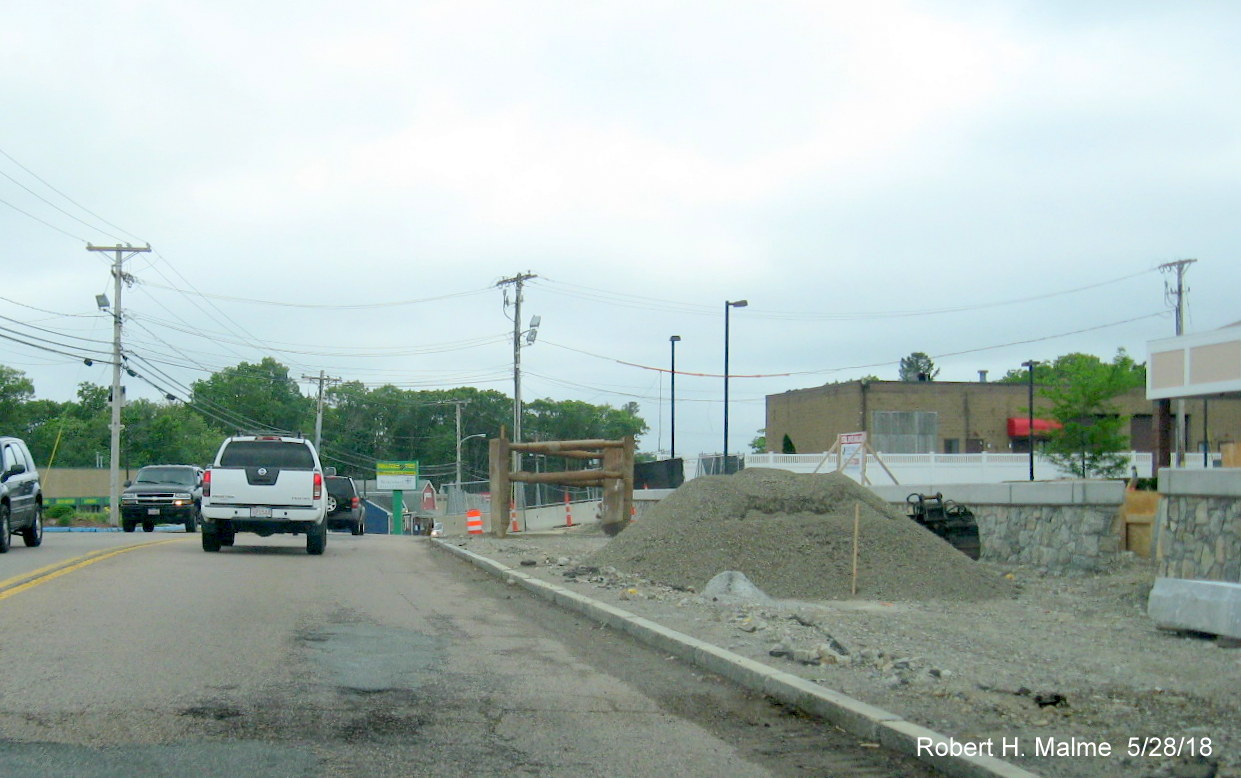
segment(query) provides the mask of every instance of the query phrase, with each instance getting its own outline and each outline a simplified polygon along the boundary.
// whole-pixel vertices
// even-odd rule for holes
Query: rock
[[[757,587],[742,573],[736,571],[725,571],[714,576],[707,584],[703,591],[705,597],[726,602],[757,603],[764,603],[773,602],[772,598]]]
[[[849,663],[851,658],[848,654],[842,654],[835,650],[831,644],[823,643],[816,646],[816,652],[821,664],[845,664]]]

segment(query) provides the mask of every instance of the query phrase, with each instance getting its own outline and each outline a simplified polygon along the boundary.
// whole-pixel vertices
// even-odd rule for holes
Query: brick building
[[[766,438],[769,451],[821,452],[830,449],[839,433],[866,431],[874,449],[884,453],[1023,453],[1028,451],[1028,385],[991,382],[954,382],[852,381],[784,392],[766,397]],[[1210,452],[1218,451],[1221,444],[1241,440],[1241,400],[1235,399],[1187,400],[1187,451],[1200,451],[1204,439]],[[1114,403],[1129,419],[1128,432],[1131,450],[1150,453],[1156,450],[1156,404],[1146,398],[1145,389],[1136,389],[1115,399]],[[1049,404],[1035,388],[1035,438],[1044,437],[1049,424],[1044,413]]]

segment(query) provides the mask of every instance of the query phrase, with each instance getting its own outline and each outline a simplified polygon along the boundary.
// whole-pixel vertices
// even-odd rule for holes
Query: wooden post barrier
[[[604,494],[601,523],[606,534],[615,535],[631,521],[633,510],[632,492],[633,488],[634,439],[631,435],[619,440],[601,440],[597,439],[520,443],[508,441],[506,432],[502,427],[499,437],[491,439],[489,449],[492,504],[491,531],[497,536],[504,537],[508,528],[503,516],[503,503],[511,498],[512,485],[522,483],[538,483],[571,486],[601,486]],[[510,470],[513,452],[536,453],[558,458],[584,460],[602,460],[601,468],[537,473]],[[566,493],[566,526],[573,526]]]

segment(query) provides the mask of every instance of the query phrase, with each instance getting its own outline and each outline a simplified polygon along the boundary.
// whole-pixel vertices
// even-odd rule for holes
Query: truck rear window
[[[290,469],[313,469],[315,465],[311,451],[305,444],[293,442],[277,441],[233,441],[226,446],[220,457],[219,466],[224,467],[258,467],[263,466]]]

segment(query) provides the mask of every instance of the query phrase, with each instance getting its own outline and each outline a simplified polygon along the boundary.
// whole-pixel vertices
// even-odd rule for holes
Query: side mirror
[[[6,480],[11,477],[25,473],[26,469],[25,465],[21,463],[14,463],[3,475],[3,479]]]
[[[334,467],[324,467],[324,476],[336,476],[338,470]]]
[[[126,480],[123,484],[124,488],[127,488],[131,486],[133,482],[130,480]]]

